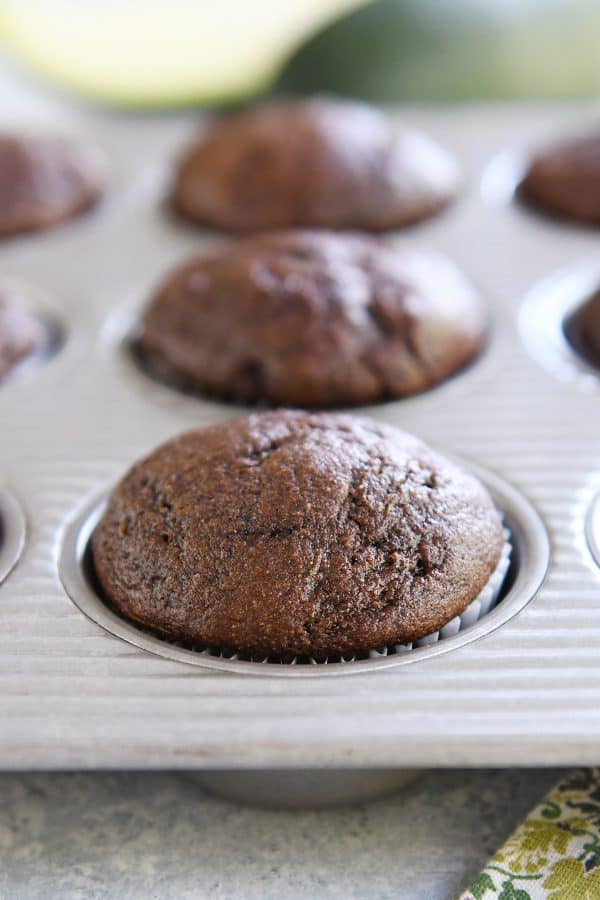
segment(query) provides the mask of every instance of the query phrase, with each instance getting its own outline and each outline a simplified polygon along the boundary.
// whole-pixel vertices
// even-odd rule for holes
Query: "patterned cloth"
[[[550,792],[510,837],[461,896],[458,900],[600,900],[600,769],[574,770]]]

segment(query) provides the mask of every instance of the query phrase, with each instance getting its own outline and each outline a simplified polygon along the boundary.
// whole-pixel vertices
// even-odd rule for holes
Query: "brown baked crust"
[[[229,231],[244,232],[286,227],[318,227],[380,231],[404,227],[436,215],[457,192],[458,169],[448,154],[427,137],[412,130],[396,130],[382,112],[357,102],[318,98],[310,100],[269,103],[215,119],[181,157],[172,188],[172,204],[180,214],[203,225]]]
[[[575,351],[594,366],[600,368],[600,290],[591,295],[588,300],[579,307],[564,321],[564,333]]]
[[[594,226],[600,225],[600,132],[552,146],[535,157],[518,188],[519,197],[532,206],[552,216]]]
[[[93,149],[65,139],[52,137],[0,135],[0,237],[46,228],[81,213],[97,201],[102,191],[103,179],[103,167],[97,152]]]
[[[302,407],[348,406],[412,394],[438,383],[470,362],[483,345],[487,325],[479,297],[451,263],[432,254],[397,248],[369,236],[312,231],[287,231],[248,237],[225,243],[175,272],[158,291],[143,317],[137,345],[147,365],[164,379],[190,390],[223,398]]]
[[[15,294],[8,290],[0,290],[0,382],[7,376],[16,365],[27,357],[37,352],[41,352],[50,345],[50,337],[47,325]]]
[[[410,435],[388,425],[366,419],[280,410],[254,415],[176,437],[133,466],[114,491],[92,538],[93,560],[101,588],[109,602],[126,617],[170,637],[192,644],[269,655],[331,656],[405,643],[436,631],[464,609],[481,591],[498,563],[503,545],[502,522],[488,494],[479,482]]]

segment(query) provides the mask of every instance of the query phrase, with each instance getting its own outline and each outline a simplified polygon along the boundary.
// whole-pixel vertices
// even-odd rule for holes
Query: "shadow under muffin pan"
[[[74,130],[113,149],[120,174],[111,196],[132,183],[140,186],[125,214],[98,215],[91,230],[82,221],[0,245],[6,271],[48,293],[69,341],[59,360],[0,388],[0,470],[27,513],[27,549],[13,565],[25,538],[22,514],[19,539],[4,540],[2,553],[14,568],[0,587],[0,768],[38,769],[139,768],[246,770],[355,770],[367,771],[445,766],[595,765],[600,741],[600,582],[598,506],[600,423],[596,374],[578,369],[577,357],[568,361],[584,379],[581,391],[559,382],[554,360],[540,366],[525,319],[532,293],[540,287],[569,296],[565,311],[581,301],[597,273],[557,291],[577,260],[595,259],[598,234],[528,214],[520,203],[493,204],[477,189],[486,168],[515,137],[522,148],[543,146],[549,134],[580,132],[597,117],[598,105],[543,105],[398,109],[389,113],[430,134],[460,161],[466,185],[449,214],[389,237],[446,255],[471,277],[493,309],[492,344],[466,372],[418,396],[361,408],[359,413],[408,430],[431,445],[482,466],[473,468],[491,492],[511,534],[512,564],[501,600],[480,621],[438,641],[406,652],[342,663],[283,665],[222,658],[170,643],[120,618],[101,600],[88,567],[88,538],[110,487],[138,459],[178,432],[223,421],[243,411],[164,387],[140,371],[124,348],[127,309],[137,312],[160,277],[192,253],[202,253],[223,236],[174,225],[157,202],[154,181],[140,179],[140,169],[163,172],[196,127],[194,113],[175,113],[144,124],[137,116],[73,109]],[[48,96],[49,117],[61,121],[61,98]],[[562,312],[553,317],[562,344]],[[542,336],[543,324],[541,299],[535,313]],[[343,786],[353,792],[353,774],[348,773]],[[0,515],[12,522],[2,501]]]
[[[508,555],[503,558],[495,575],[502,583],[496,598],[477,599],[438,632],[410,644],[380,649],[354,655],[318,660],[298,657],[288,663],[278,658],[253,658],[251,654],[206,647],[190,647],[179,641],[172,641],[126,619],[110,606],[103,596],[95,574],[90,546],[91,535],[105,508],[106,496],[94,499],[68,524],[63,537],[59,560],[59,573],[66,592],[83,613],[110,633],[152,653],[177,661],[199,666],[264,675],[350,674],[410,663],[451,650],[482,637],[513,617],[532,599],[544,578],[549,563],[549,544],[543,524],[533,508],[518,491],[492,473],[470,465],[470,469],[486,486],[503,516]]]
[[[590,262],[577,264],[556,272],[538,283],[530,290],[524,299],[519,312],[519,327],[523,341],[534,358],[545,368],[562,381],[570,383],[580,390],[591,393],[600,390],[600,370],[583,358],[571,344],[565,333],[565,324],[569,317],[594,293],[600,288],[600,264]]]

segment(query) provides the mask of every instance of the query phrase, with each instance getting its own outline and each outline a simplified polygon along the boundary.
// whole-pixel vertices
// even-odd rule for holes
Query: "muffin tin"
[[[98,142],[111,162],[109,195],[96,211],[60,229],[0,243],[0,277],[26,283],[55,310],[65,338],[54,357],[0,388],[0,475],[12,491],[0,495],[3,541],[0,553],[0,642],[0,765],[7,767],[167,767],[209,769],[372,769],[440,765],[572,764],[596,761],[600,721],[600,418],[598,414],[598,375],[556,342],[561,315],[596,278],[597,233],[545,220],[513,203],[505,163],[561,132],[568,134],[595,120],[596,107],[483,107],[389,110],[440,140],[460,161],[466,179],[457,202],[438,218],[390,238],[448,254],[477,283],[490,308],[493,325],[489,344],[480,360],[447,383],[410,399],[359,410],[405,428],[472,468],[492,492],[510,530],[514,559],[502,601],[477,623],[437,642],[397,654],[330,665],[288,666],[221,658],[174,646],[142,632],[111,613],[86,575],[86,542],[107,491],[133,460],[179,430],[225,420],[246,410],[180,394],[138,369],[127,342],[137,313],[164,272],[220,237],[174,220],[162,203],[171,163],[198,125],[192,114],[145,118],[74,109],[62,101],[25,95],[6,127],[33,122]],[[19,511],[27,517],[27,538]]]

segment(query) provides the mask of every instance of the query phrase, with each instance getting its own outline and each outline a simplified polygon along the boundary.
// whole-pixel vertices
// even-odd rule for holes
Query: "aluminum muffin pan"
[[[90,214],[54,230],[0,243],[0,279],[15,279],[49,300],[64,337],[52,360],[18,374],[0,389],[0,478],[11,486],[28,522],[21,558],[0,587],[0,766],[7,768],[170,767],[218,771],[213,787],[223,784],[222,770],[332,770],[362,769],[361,791],[399,782],[401,768],[447,765],[580,764],[596,762],[600,728],[600,582],[598,506],[600,487],[600,422],[596,373],[590,370],[564,379],[531,342],[554,339],[532,321],[552,307],[554,336],[560,313],[555,286],[596,271],[597,233],[544,220],[515,204],[506,177],[503,190],[489,190],[500,159],[522,160],[528,149],[597,121],[598,106],[483,107],[389,110],[432,135],[457,156],[465,176],[459,199],[439,218],[389,238],[447,254],[478,285],[491,311],[491,339],[483,357],[455,378],[419,396],[358,410],[410,430],[434,446],[467,462],[491,489],[512,534],[514,560],[506,594],[496,608],[467,630],[401,656],[323,666],[269,666],[200,656],[147,635],[110,613],[85,580],[85,543],[103,496],[135,459],[179,431],[242,415],[246,409],[179,394],[138,369],[126,346],[141,307],[166,271],[221,237],[174,220],[163,201],[172,161],[198,125],[193,114],[139,117],[83,109],[8,82],[0,86],[5,128],[35,126],[97,142],[109,161],[109,189],[105,201]],[[16,558],[4,531],[1,555]],[[0,499],[1,521],[10,520],[4,495]],[[377,771],[396,770],[389,780]]]

